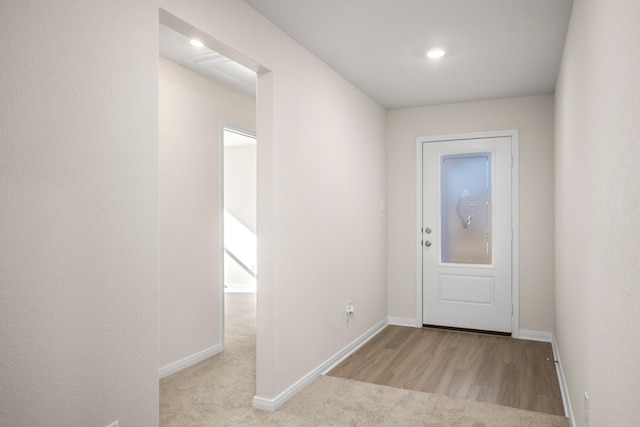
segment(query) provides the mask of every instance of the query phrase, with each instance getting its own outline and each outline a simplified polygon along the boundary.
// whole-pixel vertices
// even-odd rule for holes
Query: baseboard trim
[[[354,341],[333,356],[326,362],[322,365],[322,369],[319,370],[320,374],[326,374],[340,363],[370,340],[389,324],[388,319],[383,319]]]
[[[219,344],[199,352],[159,369],[159,378],[164,378],[180,371],[196,364],[206,359],[219,353],[223,350],[223,344]]]
[[[564,406],[565,410],[565,416],[569,418],[570,424],[571,427],[575,427],[575,421],[570,399],[567,385],[563,369],[560,355],[555,335],[553,335],[552,338],[552,342],[551,342],[554,355],[554,359],[557,361],[556,366],[556,370],[557,374]]]
[[[422,327],[422,323],[417,321],[416,319],[408,318],[396,317],[390,316],[389,318],[389,322],[388,322],[390,325],[408,327]]]
[[[518,339],[546,342],[551,343],[553,338],[553,334],[549,332],[536,331],[528,330],[521,330],[520,329]]]
[[[547,342],[551,343],[553,352],[554,359],[556,362],[556,370],[564,407],[565,411],[565,416],[569,418],[570,424],[571,427],[575,426],[573,413],[570,400],[567,386],[563,371],[562,364],[556,340],[555,335],[549,332],[534,331],[526,330],[520,330],[519,339]]]
[[[269,412],[273,412],[309,385],[321,375],[328,372],[376,335],[388,324],[388,319],[385,318],[351,343],[300,379],[273,399],[270,399],[257,396],[253,397],[253,407],[262,410]]]

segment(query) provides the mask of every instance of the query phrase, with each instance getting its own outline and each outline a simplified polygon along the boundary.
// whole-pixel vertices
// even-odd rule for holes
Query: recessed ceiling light
[[[444,49],[438,48],[434,48],[427,51],[427,56],[430,58],[435,59],[443,57],[445,54],[446,53]]]
[[[195,39],[191,39],[190,42],[190,44],[196,47],[204,47],[204,43],[199,40]]]

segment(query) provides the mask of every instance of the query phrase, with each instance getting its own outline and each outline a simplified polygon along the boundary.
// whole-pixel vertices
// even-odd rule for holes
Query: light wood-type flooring
[[[428,392],[507,406],[532,411],[564,416],[564,410],[553,357],[552,347],[549,343],[515,339],[508,337],[430,328],[414,328],[394,326],[387,326],[384,330],[333,369],[328,375],[394,387]]]

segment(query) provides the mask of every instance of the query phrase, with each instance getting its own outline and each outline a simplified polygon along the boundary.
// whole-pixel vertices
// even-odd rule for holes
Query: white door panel
[[[495,277],[468,276],[448,274],[440,274],[438,277],[438,299],[442,302],[493,305],[495,302],[494,296],[495,286]]]
[[[505,332],[511,332],[511,276],[512,272],[511,257],[511,137],[493,137],[441,142],[423,142],[422,147],[422,238],[423,324]]]

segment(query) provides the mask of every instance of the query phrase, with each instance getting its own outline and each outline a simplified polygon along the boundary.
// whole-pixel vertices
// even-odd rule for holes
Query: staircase
[[[257,271],[256,267],[256,252],[257,246],[255,233],[248,228],[226,210],[224,212],[224,248],[225,258],[224,262],[225,266],[225,291],[230,292],[255,292]]]

